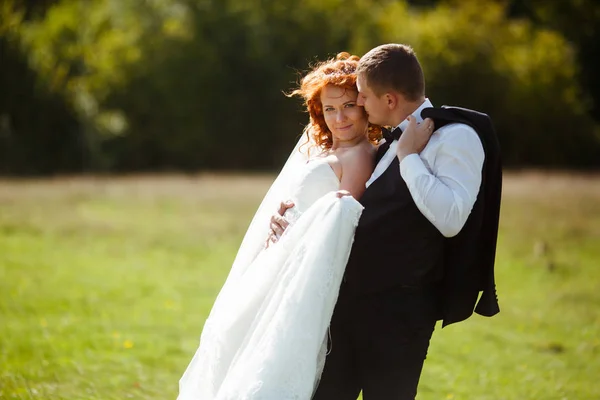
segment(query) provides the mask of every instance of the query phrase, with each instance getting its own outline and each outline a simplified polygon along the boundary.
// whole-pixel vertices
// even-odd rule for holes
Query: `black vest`
[[[429,286],[438,284],[443,326],[466,319],[475,311],[483,316],[492,316],[499,312],[499,308],[495,288],[494,267],[500,205],[502,175],[501,170],[500,147],[490,119],[486,114],[456,107],[425,108],[420,116],[434,119],[436,129],[450,123],[464,123],[475,129],[483,145],[485,157],[482,173],[482,183],[474,206],[462,230],[455,237],[445,238],[418,210],[399,171],[397,157],[385,172],[367,188],[360,201],[365,207],[356,231],[355,239],[346,271],[346,284],[351,292],[360,293],[384,290],[393,286]],[[483,293],[478,301],[479,291]]]
[[[444,238],[438,230],[424,217],[415,204],[405,182],[400,175],[398,158],[395,158],[387,170],[367,188],[360,200],[361,204],[365,207],[356,230],[354,242],[346,269],[345,282],[349,291],[355,293],[363,293],[380,291],[393,286],[422,286],[441,280],[443,271],[443,256]]]

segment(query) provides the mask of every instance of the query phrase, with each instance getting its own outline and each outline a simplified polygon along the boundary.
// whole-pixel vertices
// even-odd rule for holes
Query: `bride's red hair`
[[[356,80],[356,70],[358,65],[359,57],[345,52],[338,54],[335,58],[319,63],[301,80],[299,88],[291,92],[289,96],[297,95],[302,97],[310,117],[309,124],[305,127],[305,132],[309,141],[323,151],[331,149],[333,143],[332,134],[325,122],[320,95],[324,87],[328,85],[333,85],[352,90],[357,91]],[[381,137],[381,127],[369,124],[368,133],[369,140],[375,145]]]

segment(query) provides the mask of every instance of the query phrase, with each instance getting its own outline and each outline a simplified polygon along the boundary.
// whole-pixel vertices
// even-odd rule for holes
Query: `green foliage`
[[[509,18],[505,2],[360,0],[351,4],[337,0],[284,1],[250,0],[167,0],[137,1],[101,0],[85,2],[74,0],[47,1],[40,7],[14,0],[1,5],[0,37],[13,43],[7,57],[10,68],[2,71],[5,81],[26,68],[35,87],[23,86],[30,93],[18,112],[8,108],[0,111],[14,120],[14,113],[32,114],[30,104],[51,104],[44,93],[50,93],[64,104],[62,112],[53,111],[55,120],[77,119],[75,134],[65,133],[63,152],[71,152],[74,147],[90,169],[111,171],[184,169],[268,169],[279,166],[307,120],[297,100],[285,98],[283,92],[289,91],[310,63],[349,49],[359,55],[381,42],[409,42],[417,51],[426,71],[428,92],[434,103],[467,106],[489,113],[497,124],[507,164],[518,166],[594,167],[599,165],[600,135],[598,126],[589,116],[592,100],[577,83],[580,73],[576,49],[558,33],[540,28],[528,20]],[[50,128],[41,123],[28,135],[16,132],[28,149],[37,147]],[[44,168],[24,169],[23,163],[5,162],[4,172],[57,172],[56,163],[48,159]],[[2,140],[6,153],[15,153],[13,144]],[[553,15],[536,2],[539,15]],[[27,67],[15,60],[27,53]],[[555,19],[559,28],[571,19]]]
[[[510,165],[563,166],[581,166],[597,164],[597,153],[600,149],[596,127],[587,112],[587,98],[576,83],[577,69],[572,49],[562,36],[554,32],[534,28],[529,21],[505,19],[506,9],[501,3],[488,2],[483,9],[481,2],[465,1],[442,4],[433,9],[416,12],[401,3],[390,5],[380,23],[385,34],[384,41],[411,43],[424,66],[428,93],[438,105],[447,104],[466,106],[486,112],[491,115],[496,124],[503,150],[505,162]]]
[[[532,20],[536,25],[558,31],[571,43],[576,52],[576,57],[580,71],[577,79],[591,96],[589,107],[596,122],[600,122],[600,76],[597,72],[600,68],[600,3],[594,0],[585,0],[554,2],[539,0],[511,0],[511,15]]]
[[[24,13],[14,8],[13,1],[0,3],[0,173],[5,174],[13,173],[30,174],[64,173],[76,170],[84,170],[87,166],[86,150],[80,144],[81,127],[76,114],[61,94],[49,90],[47,86],[41,82],[35,70],[29,65],[27,56],[19,45],[18,33],[24,19]]]
[[[187,169],[210,168],[243,169],[248,167],[267,168],[278,165],[302,130],[306,117],[299,113],[298,101],[286,99],[282,92],[290,89],[299,69],[305,69],[308,62],[320,54],[322,58],[348,46],[350,32],[328,22],[335,18],[355,19],[355,10],[349,8],[346,14],[329,4],[318,2],[301,3],[291,0],[278,2],[250,1],[243,2],[229,1],[205,2],[188,6],[191,22],[191,39],[168,41],[159,46],[143,46],[145,67],[132,66],[129,84],[108,100],[109,107],[121,109],[130,117],[130,135],[115,140],[130,156],[121,158],[118,167],[124,169],[181,168]],[[223,145],[227,146],[227,157],[223,157]]]

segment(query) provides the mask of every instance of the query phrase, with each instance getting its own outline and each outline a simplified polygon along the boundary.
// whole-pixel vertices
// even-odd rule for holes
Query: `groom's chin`
[[[377,125],[381,125],[381,121],[380,121],[376,118],[371,115],[368,115],[368,121],[370,124]]]

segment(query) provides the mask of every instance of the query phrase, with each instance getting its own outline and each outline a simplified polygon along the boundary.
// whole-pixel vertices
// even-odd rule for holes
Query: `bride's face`
[[[345,141],[353,139],[361,135],[365,135],[367,131],[367,127],[368,123],[366,114],[363,107],[357,105],[357,101],[358,91],[344,88],[332,85],[328,85],[322,90],[321,97],[321,101],[323,108],[323,112],[325,121],[334,138]]]

